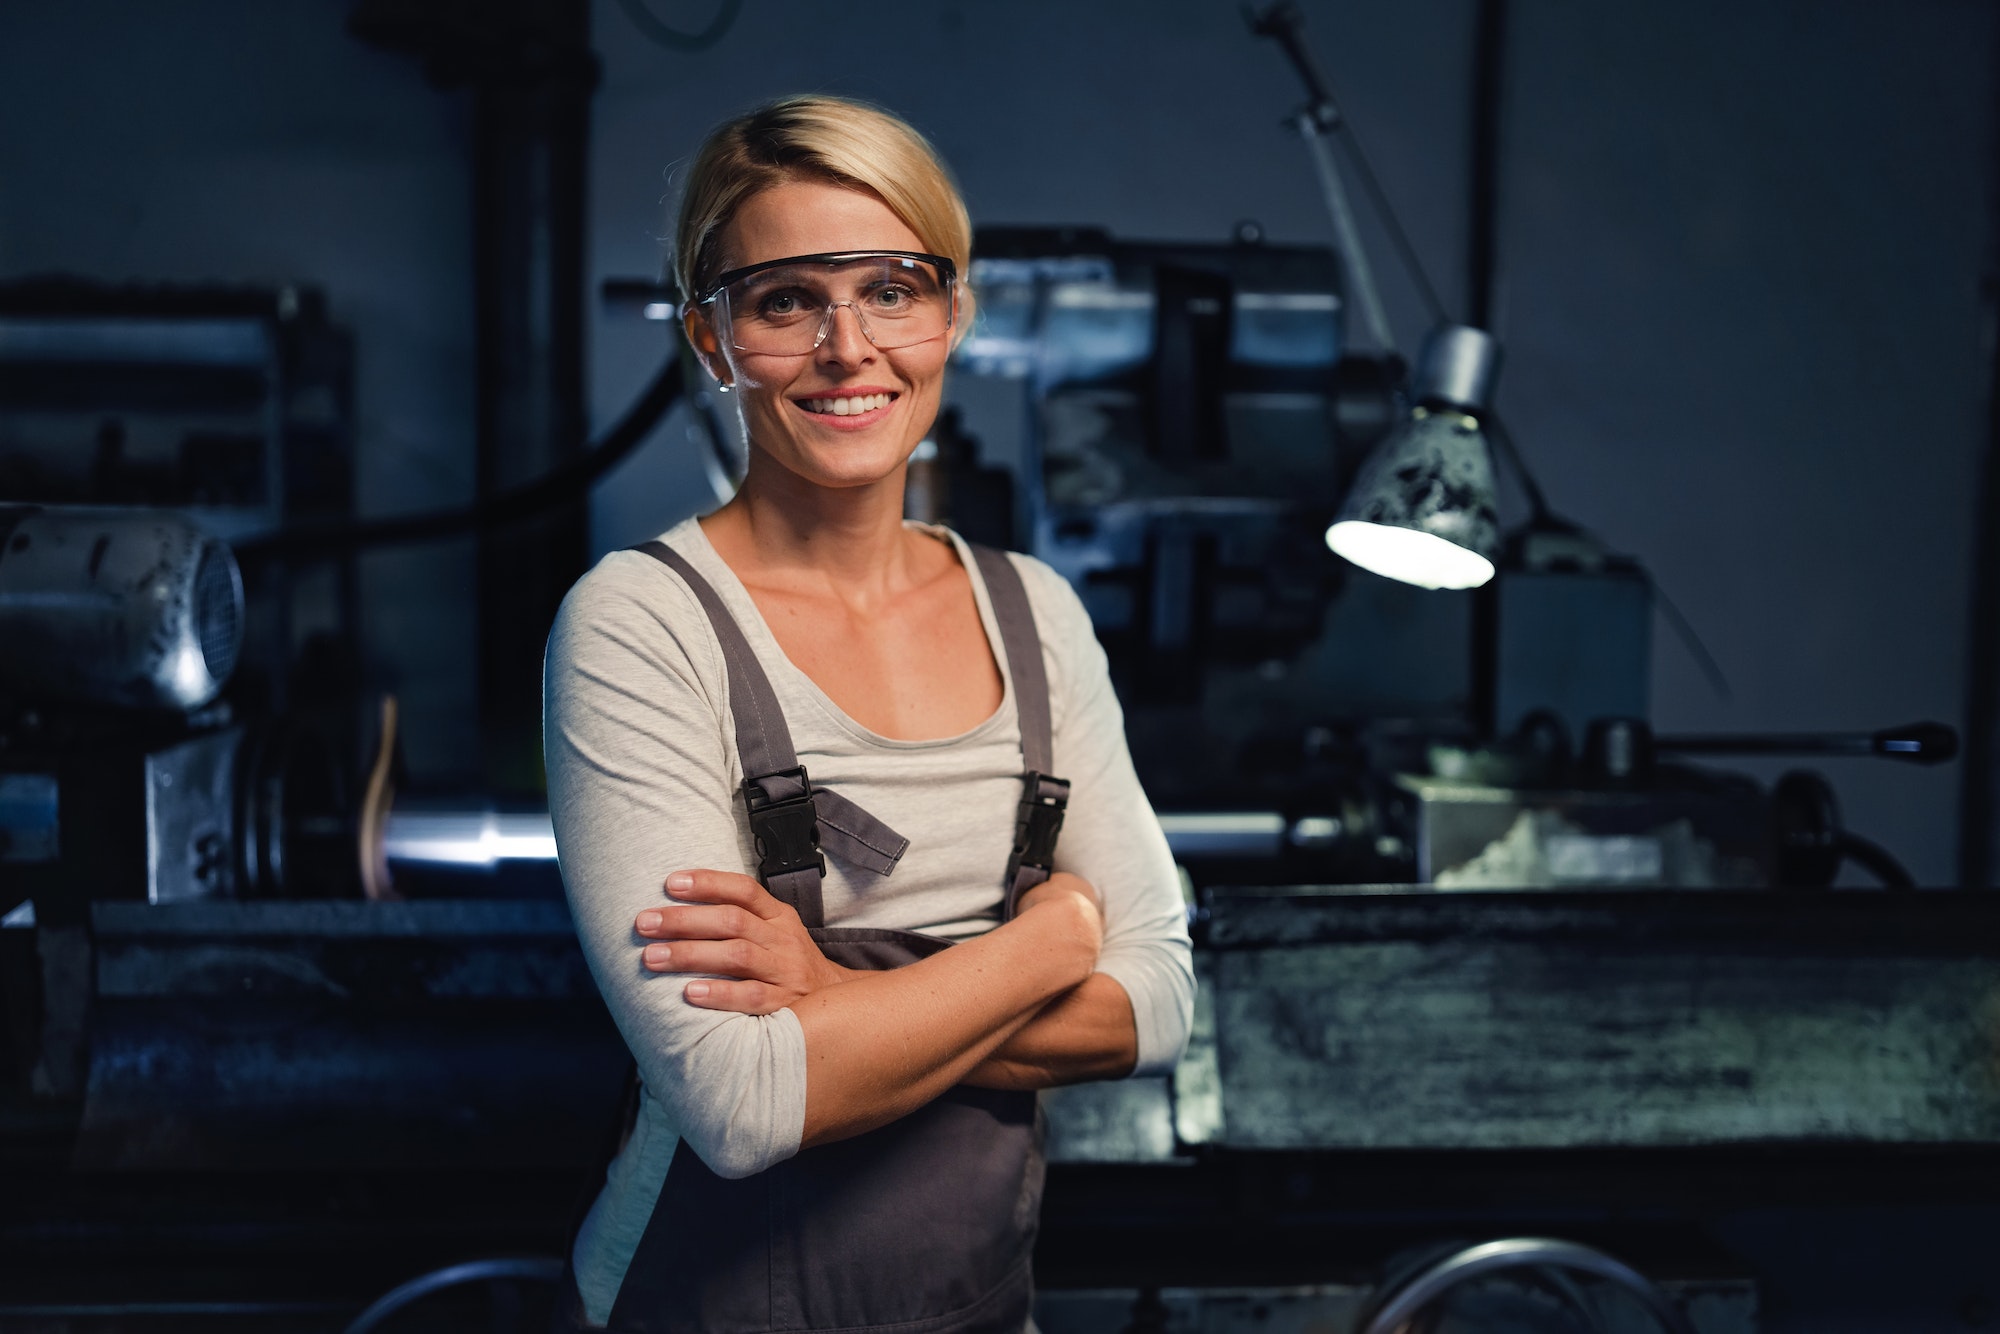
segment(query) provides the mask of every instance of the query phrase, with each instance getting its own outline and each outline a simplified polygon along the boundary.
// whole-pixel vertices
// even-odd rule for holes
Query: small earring
[[[731,383],[718,381],[717,386],[717,393],[726,394],[732,392],[732,387]]]

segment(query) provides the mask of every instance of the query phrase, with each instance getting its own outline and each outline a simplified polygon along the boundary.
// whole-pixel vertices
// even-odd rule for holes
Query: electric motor
[[[214,700],[233,671],[242,641],[244,605],[240,571],[228,546],[177,515],[161,511],[18,507],[0,510],[0,690],[23,701],[190,710]]]

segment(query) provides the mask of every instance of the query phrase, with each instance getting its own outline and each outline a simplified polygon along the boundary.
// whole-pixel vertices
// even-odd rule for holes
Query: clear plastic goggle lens
[[[762,270],[720,290],[716,304],[737,350],[776,355],[802,355],[816,350],[828,337],[839,307],[852,310],[864,335],[878,349],[889,350],[923,343],[943,336],[951,326],[954,304],[951,283],[931,263],[899,257],[863,257],[836,264],[806,264]]]

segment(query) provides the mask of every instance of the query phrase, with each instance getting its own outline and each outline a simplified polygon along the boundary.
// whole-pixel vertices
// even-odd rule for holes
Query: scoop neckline
[[[1015,711],[1015,687],[986,584],[964,539],[949,527],[905,519],[903,527],[948,542],[968,576],[989,652],[1003,679],[1003,697],[993,713],[966,731],[945,737],[913,739],[887,737],[858,722],[830,697],[811,676],[790,659],[746,587],[708,539],[698,516],[684,520],[684,527],[691,529],[701,562],[713,568],[721,595],[752,641],[761,663],[777,662],[833,724],[860,741],[886,750],[932,750],[976,740],[998,727]]]

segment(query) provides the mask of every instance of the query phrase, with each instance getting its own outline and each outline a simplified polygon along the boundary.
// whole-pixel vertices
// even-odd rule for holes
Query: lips
[[[806,412],[839,417],[858,416],[888,406],[897,395],[887,392],[801,398],[795,400]]]

